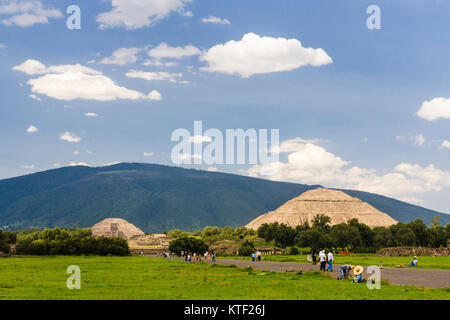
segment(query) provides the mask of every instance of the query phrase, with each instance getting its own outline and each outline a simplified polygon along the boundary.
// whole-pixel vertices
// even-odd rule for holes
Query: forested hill
[[[275,209],[283,203],[307,190],[319,187],[306,185],[271,181],[236,175],[149,164],[123,163],[106,167],[66,167],[0,181],[0,226],[9,226],[15,229],[27,228],[32,226],[45,227],[89,227],[107,217],[121,217],[134,224],[146,232],[156,232],[177,228],[188,231],[200,229],[206,226],[243,226],[259,215]],[[432,218],[440,213],[382,196],[356,191],[344,191],[369,203],[400,221],[405,222],[420,218],[428,224]],[[444,225],[450,221],[450,215],[443,214],[441,220]]]

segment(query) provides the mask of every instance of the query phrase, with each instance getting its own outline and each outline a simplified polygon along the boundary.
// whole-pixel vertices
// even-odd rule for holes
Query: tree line
[[[420,219],[415,220],[405,224],[400,222],[389,227],[377,227],[371,228],[364,224],[360,223],[357,219],[353,219],[348,222],[330,226],[331,218],[325,215],[316,215],[312,221],[311,225],[307,222],[294,228],[284,224],[274,223],[261,225],[257,232],[258,236],[262,238],[267,242],[273,242],[278,246],[285,248],[288,246],[310,247],[312,251],[317,251],[324,248],[331,248],[356,252],[374,252],[383,247],[413,246],[432,247],[438,247],[447,246],[447,242],[450,237],[450,223],[443,227],[439,222],[439,217],[432,218],[430,228]]]
[[[123,256],[130,255],[127,239],[118,238],[94,237],[89,229],[75,228],[71,229],[57,228],[51,229],[47,228],[41,231],[39,228],[14,232],[0,232],[0,251],[9,253],[10,244],[16,244],[16,254],[23,255],[108,255]],[[5,234],[9,235],[9,239],[3,240]],[[6,243],[9,250],[6,250]]]

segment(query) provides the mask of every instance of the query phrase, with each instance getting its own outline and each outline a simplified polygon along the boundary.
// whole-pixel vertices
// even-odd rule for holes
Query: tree
[[[238,251],[238,254],[241,256],[250,256],[255,250],[253,243],[246,240],[241,246]]]
[[[402,226],[396,233],[395,237],[395,241],[398,246],[414,246],[416,242],[416,237],[413,231],[409,228],[405,226]]]
[[[275,243],[279,245],[283,248],[294,244],[294,241],[297,234],[296,230],[284,224],[282,224],[278,226],[278,228],[274,231],[274,235],[273,237],[275,241]]]
[[[181,237],[171,241],[169,245],[169,251],[170,251],[180,256],[182,252],[185,252],[201,254],[205,253],[208,249],[208,247],[203,240],[197,238],[191,237]]]
[[[445,228],[440,225],[438,226],[435,225],[434,227],[430,227],[427,231],[427,234],[429,242],[429,246],[433,247],[438,248],[442,246],[446,246],[448,238],[447,235]]]
[[[310,247],[312,251],[318,252],[319,250],[330,246],[331,242],[329,235],[325,233],[320,228],[314,227],[310,229],[302,232],[297,235],[295,239],[296,244],[301,247]]]
[[[339,248],[343,249],[347,247],[352,247],[359,244],[360,238],[359,232],[357,228],[344,223],[333,226],[330,233],[332,244],[335,248]]]
[[[361,223],[359,223],[358,219],[354,218],[355,219],[351,219],[348,223],[350,227],[354,227],[358,230],[359,238],[359,245],[357,241],[353,242],[354,247],[358,246],[363,248],[367,248],[373,246],[374,242],[374,235],[375,235],[372,229],[366,225]]]
[[[392,235],[389,229],[384,227],[376,227],[373,229],[374,233],[374,246],[378,248],[386,247],[391,246],[393,242]]]
[[[416,238],[416,244],[419,246],[427,246],[428,242],[427,226],[426,225],[421,219],[417,219],[405,225],[410,228],[414,233]]]
[[[330,227],[331,219],[330,217],[323,214],[319,214],[315,216],[312,221],[312,226],[318,228],[322,229],[326,232],[328,233],[330,231]]]

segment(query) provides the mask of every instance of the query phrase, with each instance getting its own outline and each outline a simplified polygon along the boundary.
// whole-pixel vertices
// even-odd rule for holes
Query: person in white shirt
[[[329,254],[328,252],[328,266],[327,271],[333,272],[333,268],[332,270],[333,264],[333,258],[334,260],[333,254],[333,250],[330,250]]]
[[[326,256],[324,250],[321,250],[319,253],[320,269],[320,271],[325,271],[326,261]]]

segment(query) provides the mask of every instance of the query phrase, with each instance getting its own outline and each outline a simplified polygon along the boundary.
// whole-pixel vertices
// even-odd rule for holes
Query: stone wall
[[[394,257],[405,256],[415,256],[413,255],[422,256],[450,256],[450,247],[442,248],[437,248],[415,247],[391,247],[389,248],[384,248],[375,253],[380,256],[390,256]]]

